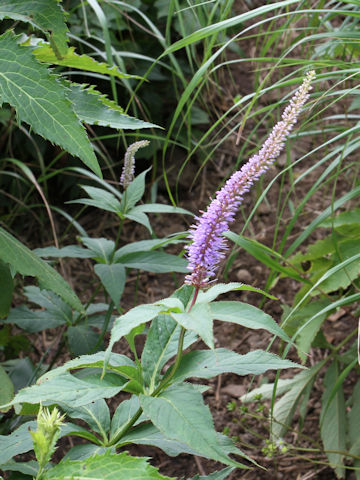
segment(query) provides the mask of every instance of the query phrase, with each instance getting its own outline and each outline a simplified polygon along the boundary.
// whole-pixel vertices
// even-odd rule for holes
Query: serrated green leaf
[[[91,329],[89,325],[77,324],[68,328],[66,333],[68,340],[68,345],[70,350],[72,354],[76,356],[80,355],[84,355],[94,350],[98,342],[100,334]],[[98,350],[102,349],[104,345],[100,344]]]
[[[51,257],[62,258],[92,258],[93,256],[92,252],[77,245],[71,245],[61,248],[52,247],[38,248],[33,250],[34,253],[40,257],[51,258]]]
[[[228,465],[243,468],[247,467],[231,459],[223,448],[218,439],[217,433],[214,428],[213,421],[208,407],[203,402],[202,394],[193,386],[189,384],[183,384],[181,385],[173,385],[157,397],[153,397],[140,395],[140,402],[144,413],[163,434],[169,438],[185,444],[199,452],[199,455],[216,460]]]
[[[220,283],[215,285],[211,287],[205,291],[200,291],[196,300],[196,304],[203,303],[209,303],[216,299],[219,295],[233,291],[252,291],[260,293],[272,299],[276,299],[277,298],[261,290],[251,286],[236,282],[229,282],[231,283],[224,284]]]
[[[251,329],[264,329],[273,334],[280,337],[288,343],[292,343],[290,339],[275,321],[267,314],[261,310],[251,305],[240,302],[232,301],[220,301],[211,303],[210,306],[213,318],[219,320],[238,324]]]
[[[134,268],[154,273],[164,273],[173,272],[186,273],[188,272],[187,267],[188,262],[183,258],[177,256],[154,250],[155,251],[141,252],[134,252],[117,258],[117,262],[129,268]]]
[[[325,451],[330,450],[341,452],[346,452],[346,414],[344,394],[342,385],[337,391],[335,395],[329,404],[330,395],[332,395],[333,387],[339,375],[339,367],[338,362],[333,361],[325,374],[324,381],[325,390],[322,397],[321,430],[321,436]],[[345,469],[343,465],[344,459],[344,454],[338,453],[327,452],[327,456],[336,473],[339,478],[344,478],[345,474]]]
[[[37,475],[39,468],[38,462],[34,461],[24,462],[17,462],[9,461],[9,462],[1,465],[1,470],[4,471],[12,471],[19,472],[24,474],[29,475],[33,478]]]
[[[141,359],[145,384],[149,387],[150,391],[154,391],[155,387],[160,376],[161,370],[167,361],[177,353],[178,344],[180,332],[180,328],[176,321],[171,318],[170,315],[159,315],[153,320],[147,336]],[[184,350],[197,340],[197,335],[193,332],[187,331],[184,338]]]
[[[71,84],[67,93],[67,97],[72,102],[74,111],[81,121],[91,125],[97,125],[115,128],[125,130],[133,130],[155,128],[161,128],[158,125],[132,117],[123,113],[122,109],[108,99],[103,95],[92,88],[88,88],[84,85]]]
[[[41,402],[63,403],[73,407],[77,407],[85,405],[102,398],[108,398],[112,397],[121,391],[125,385],[126,381],[119,376],[117,380],[118,384],[114,386],[113,382],[109,382],[104,379],[96,383],[79,379],[67,373],[65,373],[48,381],[20,390],[12,401],[5,406],[21,404],[24,403],[37,404]]]
[[[209,304],[195,304],[189,313],[171,313],[172,318],[183,327],[188,330],[192,330],[198,334],[209,348],[214,349],[213,326],[213,318],[211,310]]]
[[[191,448],[185,444],[168,438],[163,434],[162,434],[158,428],[151,424],[147,423],[138,426],[134,428],[127,434],[123,437],[121,439],[118,446],[122,446],[131,443],[142,445],[150,445],[162,449],[168,456],[176,456],[183,453],[194,455],[198,455],[198,453],[195,449]]]
[[[97,258],[101,260],[106,263],[111,263],[111,261],[115,247],[115,242],[111,240],[104,238],[97,238],[81,237],[81,240],[88,249],[93,252],[93,258]]]
[[[67,416],[71,418],[81,419],[87,423],[93,431],[99,433],[106,442],[108,436],[106,435],[110,428],[110,414],[109,409],[104,399],[101,399],[87,405],[76,408],[66,406],[62,407]]]
[[[30,421],[23,424],[9,435],[0,435],[0,465],[7,463],[15,456],[29,451],[33,449],[33,441],[29,430],[35,431],[37,426],[37,421]],[[71,431],[81,430],[83,428],[67,423],[61,425],[61,432],[60,437],[67,435]]]
[[[83,355],[75,359],[71,360],[67,362],[63,365],[59,367],[53,369],[48,372],[39,378],[38,383],[40,383],[56,377],[70,370],[81,369],[86,367],[95,368],[102,368],[104,363],[105,356],[105,352],[101,351],[91,355]],[[112,353],[109,359],[109,369],[115,369],[124,367],[137,369],[133,361],[129,358],[127,356],[115,353]]]
[[[96,275],[100,278],[101,282],[110,296],[114,303],[118,309],[120,305],[120,300],[125,286],[126,274],[125,267],[120,264],[97,264],[94,268]]]
[[[4,318],[8,315],[11,305],[14,286],[13,279],[9,267],[4,263],[0,261],[0,276],[1,280],[0,299],[0,318]]]
[[[60,3],[56,0],[1,0],[0,5],[0,19],[6,18],[10,18],[24,22],[30,23],[35,28],[50,34],[51,42],[55,49],[58,56],[66,54],[67,48],[67,35],[68,29],[65,22],[65,15]]]
[[[146,214],[142,212],[138,212],[138,211],[133,212],[134,209],[132,210],[126,214],[124,214],[124,217],[130,220],[140,224],[144,226],[152,235],[153,231],[148,218]]]
[[[83,308],[80,301],[74,292],[64,279],[52,268],[42,260],[24,245],[0,227],[0,258],[5,262],[9,264],[19,273],[23,275],[35,276],[48,289],[53,291],[76,310],[82,312]]]
[[[179,207],[175,207],[170,205],[166,205],[154,203],[150,204],[148,204],[140,205],[136,207],[136,211],[147,213],[165,213],[184,214],[193,216],[193,213],[185,209]]]
[[[101,178],[101,171],[95,155],[84,128],[74,112],[70,101],[66,96],[66,88],[58,81],[56,76],[50,73],[47,68],[36,60],[32,53],[32,48],[19,45],[18,38],[10,31],[6,31],[0,38],[0,98],[2,102],[7,102],[15,108],[21,120],[29,124],[34,131],[52,142],[60,146],[80,159]]]
[[[260,350],[253,351],[244,355],[240,355],[230,350],[222,348],[213,350],[194,351],[184,355],[182,359],[179,367],[171,381],[179,382],[191,377],[202,378],[211,378],[223,373],[234,373],[238,375],[244,375],[253,374],[258,375],[272,369],[298,368],[299,365],[291,361],[282,359],[271,353]]]
[[[90,199],[86,198],[66,202],[70,204],[73,203],[78,203],[92,206],[108,211],[112,212],[117,213],[121,212],[121,205],[113,193],[109,192],[102,188],[88,186],[82,185],[82,189],[91,197]]]
[[[30,333],[34,333],[50,328],[55,328],[66,323],[65,319],[53,318],[48,312],[43,310],[39,311],[31,311],[28,307],[21,305],[23,306],[16,307],[11,310],[9,315],[5,322],[5,323],[14,324],[26,331]]]
[[[156,468],[147,463],[146,458],[131,457],[125,452],[118,454],[113,454],[107,451],[105,454],[87,458],[86,460],[74,461],[68,460],[62,461],[57,465],[46,472],[44,476],[44,480],[61,480],[71,478],[78,480],[88,480],[93,479],[100,480],[113,480],[116,478],[143,480],[171,480],[170,477],[166,477],[159,474]]]
[[[108,64],[96,61],[94,58],[84,54],[81,55],[77,54],[74,47],[69,47],[60,59],[58,58],[53,51],[49,43],[44,42],[41,39],[31,40],[31,44],[35,46],[34,54],[39,61],[45,63],[83,70],[87,72],[93,72],[116,77],[120,79],[130,79],[134,78],[139,79],[143,78],[136,75],[132,75],[121,72],[115,65],[111,67]],[[77,88],[82,86],[74,84]],[[117,110],[121,110],[119,106]]]
[[[122,315],[115,320],[114,325],[112,329],[111,334],[109,345],[106,351],[105,358],[105,364],[107,364],[111,354],[111,350],[114,344],[121,338],[126,335],[130,333],[132,329],[155,318],[161,311],[164,307],[157,305],[140,305],[128,311],[126,314]]]
[[[139,400],[138,396],[134,395],[129,399],[122,401],[117,408],[111,420],[110,439],[114,439],[123,429],[129,422],[138,410],[140,406]]]
[[[160,248],[164,247],[169,244],[179,243],[178,236],[172,238],[168,237],[156,239],[147,240],[143,240],[136,242],[130,243],[120,248],[115,252],[113,260],[115,264],[121,257],[126,255],[130,253],[151,251]]]

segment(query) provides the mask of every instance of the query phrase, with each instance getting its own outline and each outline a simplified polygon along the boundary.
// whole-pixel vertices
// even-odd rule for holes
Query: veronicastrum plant
[[[213,320],[229,322],[251,329],[265,329],[286,342],[291,340],[272,318],[254,306],[235,301],[217,301],[219,295],[232,291],[250,290],[264,293],[252,287],[237,283],[224,284],[215,282],[216,273],[226,247],[226,241],[223,235],[232,221],[245,193],[277,158],[307,99],[314,73],[310,71],[259,152],[228,180],[190,230],[191,243],[187,248],[188,273],[184,285],[168,297],[146,305],[138,305],[116,319],[111,330],[110,342],[106,350],[76,358],[44,374],[33,386],[20,390],[11,401],[1,407],[3,411],[12,407],[21,415],[38,414],[38,420],[24,423],[10,435],[0,437],[0,467],[5,471],[18,471],[37,480],[68,478],[165,478],[143,458],[131,457],[125,451],[117,453],[118,449],[132,443],[156,446],[171,456],[186,453],[211,459],[222,463],[228,467],[210,478],[224,478],[235,468],[249,468],[254,462],[234,445],[232,441],[215,430],[209,408],[204,402],[202,393],[208,389],[207,385],[189,382],[190,378],[209,379],[226,371],[240,375],[259,374],[271,369],[293,368],[299,365],[269,352],[258,350],[240,355],[226,348],[214,348]],[[54,449],[57,438],[66,435],[78,436],[89,442],[72,447],[58,465],[47,464]],[[122,178],[126,194],[133,184],[133,166],[130,162]],[[15,462],[13,457],[34,449],[37,462]],[[125,337],[134,358],[118,353],[117,342]],[[61,410],[68,419],[80,419],[87,424],[86,428],[70,421],[66,422],[59,415],[57,409]],[[142,351],[137,347],[136,336],[146,334]],[[206,348],[190,349],[200,338]],[[115,410],[112,416],[106,399],[110,399]],[[42,408],[47,406],[52,413]]]

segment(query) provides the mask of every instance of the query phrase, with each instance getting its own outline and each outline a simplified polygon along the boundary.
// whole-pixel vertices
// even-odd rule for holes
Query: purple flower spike
[[[233,221],[236,213],[243,199],[243,195],[249,191],[251,187],[278,157],[283,147],[286,139],[295,124],[303,106],[309,97],[310,85],[315,77],[315,71],[310,71],[284,111],[280,122],[276,124],[269,136],[258,153],[251,157],[247,163],[238,171],[234,173],[217,194],[201,217],[195,217],[197,223],[190,227],[189,237],[193,242],[187,246],[188,269],[193,272],[186,276],[185,282],[198,288],[203,288],[207,286],[210,280],[214,276],[219,263],[225,256],[224,251],[227,247],[226,239],[223,235],[229,228],[229,224]]]

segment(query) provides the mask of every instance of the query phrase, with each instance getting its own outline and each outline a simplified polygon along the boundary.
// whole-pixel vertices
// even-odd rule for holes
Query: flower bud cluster
[[[124,159],[124,164],[122,172],[120,179],[120,183],[123,187],[125,191],[130,184],[134,180],[135,163],[135,153],[141,148],[148,146],[150,142],[147,140],[143,140],[134,143],[129,146],[126,151]]]

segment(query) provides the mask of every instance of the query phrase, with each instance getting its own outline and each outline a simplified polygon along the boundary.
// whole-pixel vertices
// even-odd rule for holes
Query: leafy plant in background
[[[280,191],[273,239],[267,238],[266,245],[250,237],[229,232],[227,236],[237,245],[268,267],[270,271],[265,288],[275,288],[283,278],[300,286],[292,304],[283,306],[282,326],[296,344],[299,356],[304,365],[314,352],[320,352],[321,360],[312,361],[310,368],[287,380],[280,380],[264,385],[241,398],[245,402],[253,401],[258,395],[271,400],[271,442],[284,441],[289,455],[298,453],[299,443],[287,441],[286,433],[293,429],[295,415],[299,414],[298,435],[306,437],[306,422],[310,401],[314,396],[314,384],[323,388],[319,426],[323,448],[314,440],[314,453],[303,457],[310,462],[318,461],[319,455],[324,451],[338,478],[345,478],[347,469],[355,469],[355,476],[359,479],[359,425],[358,421],[359,381],[351,392],[345,386],[358,372],[358,346],[355,338],[358,334],[359,270],[359,213],[353,202],[360,196],[357,159],[360,144],[358,134],[358,116],[354,112],[358,104],[358,65],[356,61],[358,50],[356,38],[359,12],[358,2],[339,2],[335,11],[326,11],[330,4],[323,3],[324,10],[315,15],[305,34],[299,30],[297,38],[291,40],[287,53],[296,48],[302,48],[303,63],[322,64],[323,68],[318,78],[327,83],[327,88],[314,94],[324,113],[331,112],[322,121],[323,125],[310,117],[307,129],[300,134],[316,143],[314,148],[291,163],[287,157],[290,190]],[[296,198],[296,188],[316,171],[320,171],[302,198]],[[325,334],[330,321],[339,333],[336,346]],[[309,156],[313,166],[304,169],[297,177],[292,170],[294,164],[304,163]],[[276,32],[263,43],[263,54],[267,51],[280,33]],[[299,219],[309,214],[311,221],[298,233]],[[326,191],[324,198],[331,198],[324,207],[317,199]],[[264,200],[269,187],[259,196],[258,205]],[[339,12],[338,7],[344,13],[343,21],[337,24]],[[342,180],[348,181],[346,190],[338,188]],[[285,58],[273,58],[283,64]],[[311,234],[322,240],[313,241]],[[331,65],[334,70],[330,72],[326,67]],[[339,108],[335,115],[332,108]],[[254,210],[246,222],[251,220]]]
[[[189,273],[186,278],[186,283],[171,296],[149,304],[136,306],[114,321],[109,345],[105,351],[81,356],[45,373],[33,386],[20,390],[11,401],[1,407],[3,411],[14,405],[17,412],[24,415],[38,411],[37,430],[34,421],[26,422],[9,435],[0,437],[0,463],[3,470],[18,471],[42,480],[85,475],[89,478],[101,475],[105,478],[123,474],[131,469],[133,478],[140,474],[152,478],[164,478],[143,459],[131,457],[125,452],[117,454],[115,450],[130,443],[147,444],[159,447],[172,456],[183,452],[210,458],[231,467],[218,474],[216,478],[223,478],[234,468],[248,468],[252,461],[224,436],[215,431],[210,412],[203,400],[202,393],[208,387],[184,381],[194,377],[207,379],[224,372],[232,372],[242,375],[250,373],[257,374],[272,368],[280,369],[299,366],[271,353],[257,350],[242,356],[225,348],[214,348],[213,319],[229,322],[255,329],[263,328],[287,342],[289,338],[270,316],[253,306],[231,301],[215,301],[220,294],[236,290],[258,290],[251,287],[236,283],[211,285],[210,277],[214,277],[225,246],[225,241],[222,236],[233,219],[244,194],[278,156],[307,98],[314,72],[310,72],[286,109],[259,153],[229,179],[191,230],[192,244],[188,247]],[[86,439],[91,443],[73,447],[57,466],[46,466],[59,436],[72,434]],[[52,408],[55,404],[71,418],[80,418],[89,426],[88,430],[73,423],[63,425],[55,409],[52,414],[42,410],[42,405]],[[109,407],[104,399],[114,397],[121,392],[127,392],[131,397],[120,402],[111,419]],[[125,336],[135,359],[113,352],[114,345]],[[33,449],[38,463],[30,462],[14,462],[12,457]],[[151,322],[140,358],[135,338],[143,332],[147,322]],[[184,354],[184,350],[194,344],[200,337],[209,350],[194,350]],[[137,183],[138,176],[126,187],[121,200],[131,198],[131,187]],[[245,458],[246,465],[231,458],[230,453]],[[87,190],[93,201],[100,201],[93,191]],[[94,244],[87,239],[83,242],[91,250]],[[118,213],[126,214],[120,203]],[[73,295],[73,306],[77,304]]]

